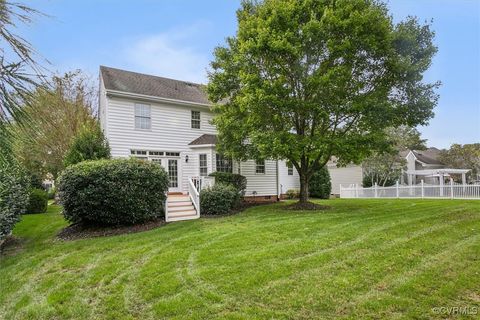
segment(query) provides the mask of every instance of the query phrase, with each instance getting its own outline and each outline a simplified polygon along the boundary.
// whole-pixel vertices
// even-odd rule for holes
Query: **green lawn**
[[[432,312],[433,307],[469,307],[470,313],[480,306],[480,201],[420,200],[332,200],[320,202],[333,207],[325,212],[294,212],[282,210],[282,204],[255,207],[234,216],[173,223],[151,231],[128,235],[63,242],[55,239],[56,233],[67,224],[59,214],[59,207],[51,206],[47,214],[27,215],[13,233],[23,239],[21,247],[0,257],[0,319],[94,319],[223,318],[238,319],[383,318],[476,318],[480,315],[451,315]]]

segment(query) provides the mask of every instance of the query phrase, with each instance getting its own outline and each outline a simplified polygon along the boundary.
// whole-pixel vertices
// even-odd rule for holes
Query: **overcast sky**
[[[207,69],[214,47],[223,43],[226,36],[235,34],[236,26],[235,10],[239,7],[239,1],[199,0],[139,0],[131,1],[97,0],[68,1],[64,0],[39,0],[30,5],[51,16],[39,18],[29,28],[22,28],[18,31],[31,42],[41,55],[50,61],[49,70],[62,72],[81,68],[96,78],[99,65],[103,65],[195,82],[205,82]],[[435,111],[436,115],[428,127],[419,128],[429,145],[444,148],[454,143],[480,143],[480,1],[472,0],[391,0],[388,5],[396,22],[411,14],[417,16],[422,20],[433,20],[433,28],[436,32],[436,41],[439,51],[425,78],[430,81],[440,80],[442,84],[439,104]]]

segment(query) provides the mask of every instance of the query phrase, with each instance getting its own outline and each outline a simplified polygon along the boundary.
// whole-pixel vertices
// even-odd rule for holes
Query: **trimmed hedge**
[[[233,186],[228,184],[215,183],[214,187],[210,187],[202,190],[200,194],[200,203],[201,213],[204,214],[218,215],[227,213],[238,205],[241,199],[241,196],[237,189]]]
[[[140,223],[160,217],[164,215],[164,203],[169,182],[167,174],[161,166],[152,162],[146,162],[135,159],[118,159],[114,160],[100,160],[80,162],[65,169],[59,178],[58,191],[60,202],[63,206],[63,216],[72,223],[81,223],[101,225],[127,225]]]
[[[0,240],[2,240],[9,235],[15,224],[20,220],[20,216],[24,213],[28,202],[28,181],[16,166],[2,161],[0,160]]]
[[[226,184],[234,186],[242,196],[246,193],[245,192],[247,185],[247,178],[239,174],[228,173],[224,172],[214,172],[209,175],[215,177],[215,183]]]
[[[30,191],[29,198],[29,204],[28,204],[26,213],[43,213],[47,211],[48,203],[48,193],[45,191],[41,189],[33,189]]]
[[[310,179],[309,184],[309,192],[311,197],[319,198],[324,199],[329,199],[331,192],[331,181],[329,172],[327,167],[325,166],[314,173]]]

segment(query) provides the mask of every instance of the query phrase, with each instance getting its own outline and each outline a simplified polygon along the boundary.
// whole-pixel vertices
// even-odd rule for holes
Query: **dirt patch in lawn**
[[[21,238],[16,237],[12,235],[9,236],[8,235],[0,245],[0,255],[5,255],[5,256],[9,255],[13,255],[20,251],[22,248],[25,240]]]
[[[135,233],[151,230],[159,227],[167,223],[163,219],[159,219],[147,222],[130,226],[113,226],[105,227],[87,225],[79,224],[73,224],[64,228],[58,233],[57,238],[68,241],[69,240],[84,239],[89,238],[102,237],[126,234]]]
[[[292,204],[281,207],[285,210],[291,210],[298,211],[303,210],[301,211],[308,210],[327,210],[331,208],[328,206],[312,203],[314,202],[309,202],[303,203],[297,202]]]

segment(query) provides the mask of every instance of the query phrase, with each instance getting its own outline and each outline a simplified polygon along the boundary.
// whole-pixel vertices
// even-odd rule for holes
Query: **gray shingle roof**
[[[417,159],[418,160],[426,164],[440,165],[444,164],[438,160],[438,157],[440,153],[440,150],[436,148],[433,147],[426,150],[420,150],[422,151],[416,150],[412,150],[412,151]]]
[[[177,100],[205,104],[211,104],[208,100],[207,95],[204,89],[204,85],[172,79],[138,73],[102,66],[100,66],[100,72],[106,89],[124,92]]]
[[[189,145],[206,145],[211,144],[215,145],[217,141],[217,136],[212,134],[203,134],[201,136],[189,143]]]

